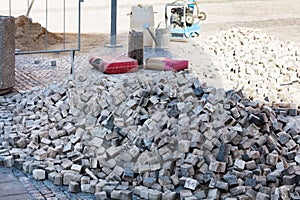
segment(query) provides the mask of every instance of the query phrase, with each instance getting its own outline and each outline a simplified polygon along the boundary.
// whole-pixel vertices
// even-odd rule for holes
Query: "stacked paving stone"
[[[299,98],[295,94],[300,92],[300,85],[299,81],[300,73],[300,45],[295,43],[282,41],[276,38],[271,37],[257,29],[245,28],[234,28],[227,31],[220,32],[210,37],[201,45],[210,56],[215,66],[208,67],[210,71],[214,68],[212,74],[218,73],[221,77],[223,81],[223,85],[227,88],[243,88],[246,96],[258,100],[269,102],[282,102],[291,103],[290,107],[294,107],[300,104]]]
[[[36,89],[15,95],[7,99],[1,98],[1,104],[11,111],[0,123],[1,144],[0,151],[0,163],[7,167],[13,166],[32,174],[36,180],[50,179],[54,184],[68,186],[70,192],[79,192],[94,193],[96,199],[132,199],[133,195],[141,199],[255,199],[282,199],[299,198],[300,162],[299,146],[300,142],[300,123],[299,110],[291,109],[284,113],[276,112],[259,101],[254,102],[246,99],[240,91],[217,89],[201,82],[186,71],[178,73],[139,70],[140,72],[120,75],[104,75],[96,72],[86,75],[81,75],[74,81],[52,85],[46,88]]]

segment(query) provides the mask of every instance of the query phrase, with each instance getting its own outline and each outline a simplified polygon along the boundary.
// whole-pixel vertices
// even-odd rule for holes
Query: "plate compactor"
[[[171,40],[182,39],[199,36],[200,32],[200,21],[204,20],[206,19],[206,15],[205,13],[200,11],[198,3],[194,0],[177,0],[172,3],[166,4],[165,9],[165,22],[167,27],[170,27],[171,39]]]

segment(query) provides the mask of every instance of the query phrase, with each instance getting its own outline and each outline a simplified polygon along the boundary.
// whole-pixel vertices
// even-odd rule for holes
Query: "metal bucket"
[[[157,28],[155,31],[155,36],[157,43],[156,48],[169,48],[170,46],[170,32],[169,28]]]

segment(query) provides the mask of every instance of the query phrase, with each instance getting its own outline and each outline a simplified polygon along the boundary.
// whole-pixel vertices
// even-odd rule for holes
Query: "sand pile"
[[[40,25],[42,24],[37,23],[33,23],[31,19],[23,15],[16,18],[15,19],[15,24],[16,32],[15,39],[16,45],[16,49],[27,50],[45,50],[46,48],[46,41],[48,41],[48,45],[53,45],[62,42],[63,38],[56,34],[50,32],[45,28]]]

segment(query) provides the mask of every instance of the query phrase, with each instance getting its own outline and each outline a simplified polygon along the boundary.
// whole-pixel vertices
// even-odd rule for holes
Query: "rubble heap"
[[[281,199],[299,198],[300,162],[299,146],[300,142],[300,118],[298,109],[289,109],[283,114],[278,115],[269,107],[258,101],[254,102],[246,99],[240,91],[227,91],[208,86],[186,72],[154,72],[141,70],[136,73],[110,76],[96,73],[81,75],[74,81],[58,84],[42,89],[37,88],[14,96],[0,103],[13,111],[0,124],[1,142],[0,163],[8,167],[14,166],[33,174],[34,179],[41,180],[47,178],[56,184],[69,186],[69,191],[95,193],[96,199],[104,199],[108,197],[115,199],[131,199],[133,194],[143,199],[224,199],[229,196],[235,199],[270,199]]]
[[[299,44],[279,40],[264,33],[257,29],[241,27],[242,28],[234,28],[226,31],[222,31],[210,37],[201,45],[210,56],[214,64],[209,69],[215,68],[211,74],[218,73],[222,77],[223,85],[227,88],[234,88],[239,89],[243,88],[247,97],[267,102],[285,102],[295,104],[299,106],[300,102],[298,97],[292,94],[300,93],[300,84],[299,80],[300,74],[300,48]]]

